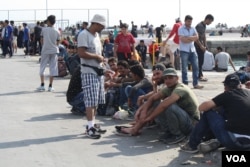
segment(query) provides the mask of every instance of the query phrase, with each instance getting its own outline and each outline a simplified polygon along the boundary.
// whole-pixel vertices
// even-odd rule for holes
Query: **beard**
[[[161,79],[158,83],[157,81],[157,85],[160,85],[164,83],[164,79]]]

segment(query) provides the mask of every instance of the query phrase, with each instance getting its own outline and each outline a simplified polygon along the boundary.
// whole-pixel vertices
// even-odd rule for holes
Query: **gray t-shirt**
[[[59,53],[59,48],[57,44],[57,41],[61,40],[60,39],[60,35],[58,31],[53,27],[45,27],[42,29],[41,36],[43,39],[43,45],[41,54],[43,55],[54,54]]]
[[[102,46],[98,32],[97,34],[96,32],[95,36],[88,31],[87,30],[83,30],[78,36],[77,42],[78,40],[78,48],[81,47],[85,47],[89,53],[94,53],[98,55],[102,55]],[[86,64],[91,66],[100,67],[101,67],[101,63],[99,62],[95,59],[89,59],[81,58],[81,64]],[[96,74],[96,73],[92,68],[88,67],[81,66],[81,72],[84,73],[91,73]]]
[[[228,65],[230,56],[228,53],[224,52],[219,52],[221,53],[217,53],[215,56],[215,62],[217,62],[218,66],[218,68],[223,69],[228,69]]]

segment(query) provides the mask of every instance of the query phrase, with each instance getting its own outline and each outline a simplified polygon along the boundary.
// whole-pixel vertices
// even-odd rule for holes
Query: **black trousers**
[[[204,61],[204,53],[206,53],[202,50],[201,50],[199,46],[196,46],[196,50],[198,58],[198,64],[199,72],[198,76],[199,78],[203,77],[202,68]]]

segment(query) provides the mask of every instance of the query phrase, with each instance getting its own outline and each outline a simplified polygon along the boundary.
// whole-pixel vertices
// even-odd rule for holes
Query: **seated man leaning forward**
[[[167,87],[163,89],[155,94],[149,97],[145,103],[137,110],[135,117],[136,123],[133,127],[129,128],[123,127],[116,127],[118,134],[138,135],[139,131],[145,124],[145,123],[149,122],[153,120],[158,116],[163,117],[167,121],[168,131],[166,131],[166,138],[165,143],[170,144],[175,144],[185,139],[191,132],[193,127],[193,123],[195,120],[199,120],[198,106],[198,102],[197,98],[191,89],[187,86],[178,82],[179,78],[176,70],[172,68],[167,68],[163,73],[164,81]],[[155,102],[159,102],[162,99],[165,99],[156,106],[155,108]]]
[[[225,91],[215,97],[211,100],[203,102],[199,107],[199,110],[204,113],[201,116],[201,120],[197,123],[190,136],[189,141],[185,145],[181,146],[181,150],[191,153],[195,153],[199,151],[203,153],[209,152],[217,148],[220,144],[225,147],[232,150],[241,150],[241,151],[250,149],[250,123],[249,119],[250,115],[250,90],[241,87],[240,80],[238,76],[234,74],[228,74],[223,82]],[[207,136],[209,131],[213,131],[212,132],[215,138],[201,143],[204,136]],[[218,106],[222,108],[220,111],[214,109]]]

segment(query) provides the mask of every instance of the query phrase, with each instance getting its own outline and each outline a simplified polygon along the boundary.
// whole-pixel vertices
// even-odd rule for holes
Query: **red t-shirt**
[[[125,35],[123,33],[119,33],[115,39],[115,44],[118,45],[117,52],[127,53],[131,53],[131,49],[132,45],[135,43],[134,36],[133,38],[132,34],[128,33]]]
[[[149,47],[149,53],[152,54],[153,54],[153,49],[154,51],[154,52],[159,51],[159,48],[157,44],[150,44]]]
[[[177,44],[179,44],[179,38],[178,31],[179,27],[183,24],[180,22],[176,23],[175,23],[169,35],[169,39],[170,38],[174,35],[175,35],[173,41]]]

